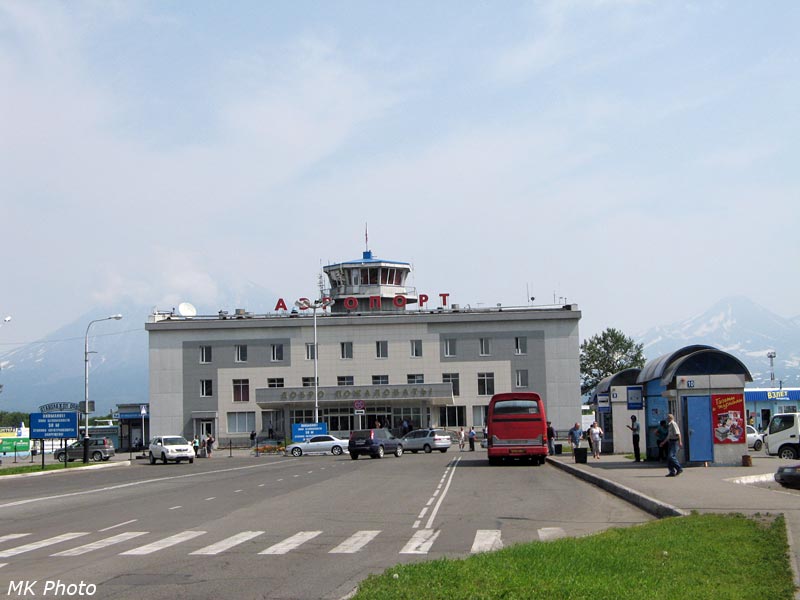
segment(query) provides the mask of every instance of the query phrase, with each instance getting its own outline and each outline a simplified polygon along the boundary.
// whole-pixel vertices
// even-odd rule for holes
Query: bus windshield
[[[529,400],[503,400],[501,401],[496,401],[494,405],[494,415],[513,414],[539,414],[539,404],[537,401]]]

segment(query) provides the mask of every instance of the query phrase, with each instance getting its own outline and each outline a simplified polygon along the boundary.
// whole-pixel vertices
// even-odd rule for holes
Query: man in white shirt
[[[674,477],[679,475],[684,471],[677,459],[677,452],[682,446],[681,432],[672,414],[668,414],[668,434],[666,439],[660,445],[668,445],[668,457],[667,464],[669,472],[666,477]]]

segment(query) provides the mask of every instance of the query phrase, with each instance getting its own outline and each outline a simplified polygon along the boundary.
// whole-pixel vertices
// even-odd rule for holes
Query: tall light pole
[[[85,351],[84,355],[85,363],[85,384],[84,419],[84,436],[83,463],[89,463],[89,433],[88,429],[89,425],[89,349],[89,331],[93,323],[108,320],[119,320],[123,318],[121,314],[116,314],[107,317],[90,321],[87,327],[85,337]]]
[[[314,398],[315,402],[314,413],[314,422],[319,424],[318,366],[318,351],[316,311],[320,308],[324,309],[334,304],[334,299],[327,297],[312,301],[306,298],[300,298],[294,305],[303,310],[312,309],[313,313],[313,330],[314,340],[313,344],[314,352]]]
[[[774,362],[773,362],[777,355],[775,351],[768,351],[767,356],[770,362],[770,381],[772,386],[774,387],[775,376],[774,371]]]

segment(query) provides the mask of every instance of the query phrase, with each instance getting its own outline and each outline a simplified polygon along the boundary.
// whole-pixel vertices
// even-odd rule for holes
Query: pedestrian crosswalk
[[[185,549],[187,542],[214,537],[206,531],[186,530],[150,541],[144,537],[154,535],[146,531],[129,531],[98,539],[49,554],[54,557],[75,557],[102,550],[107,552],[113,547],[118,547],[120,556],[147,556],[173,548]],[[15,540],[32,537],[31,533],[15,533],[0,535],[0,560],[42,550],[50,553],[54,547],[81,538],[91,539],[92,533],[85,532],[69,532],[13,546]],[[335,544],[318,542],[314,549],[331,555],[354,554],[367,550],[371,542],[382,535],[387,539],[391,536],[381,530],[358,530]],[[245,530],[217,540],[209,539],[207,544],[188,552],[187,555],[215,556],[223,554],[248,542],[258,542],[259,538],[268,539],[268,532],[261,530]],[[435,549],[436,542],[442,538],[443,529],[417,529],[401,547],[402,539],[392,536],[390,542],[397,542],[400,555],[426,555]],[[322,529],[298,532],[265,547],[261,545],[255,553],[259,555],[283,555],[299,549],[323,535]],[[502,530],[476,530],[469,552],[473,554],[503,549]],[[538,539],[543,542],[568,535],[563,529],[550,527],[538,529]],[[140,543],[139,538],[148,543],[125,549],[119,547],[124,544],[133,542]],[[451,538],[445,551],[456,552]],[[9,565],[2,561],[0,568]],[[329,541],[331,536],[323,538]]]

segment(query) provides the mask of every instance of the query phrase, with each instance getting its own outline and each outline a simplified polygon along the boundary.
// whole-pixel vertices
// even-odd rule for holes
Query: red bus
[[[489,462],[493,465],[498,464],[506,459],[519,458],[527,458],[537,465],[544,464],[547,453],[547,432],[546,419],[543,401],[537,393],[503,393],[494,395],[489,403],[487,421],[487,446]]]

